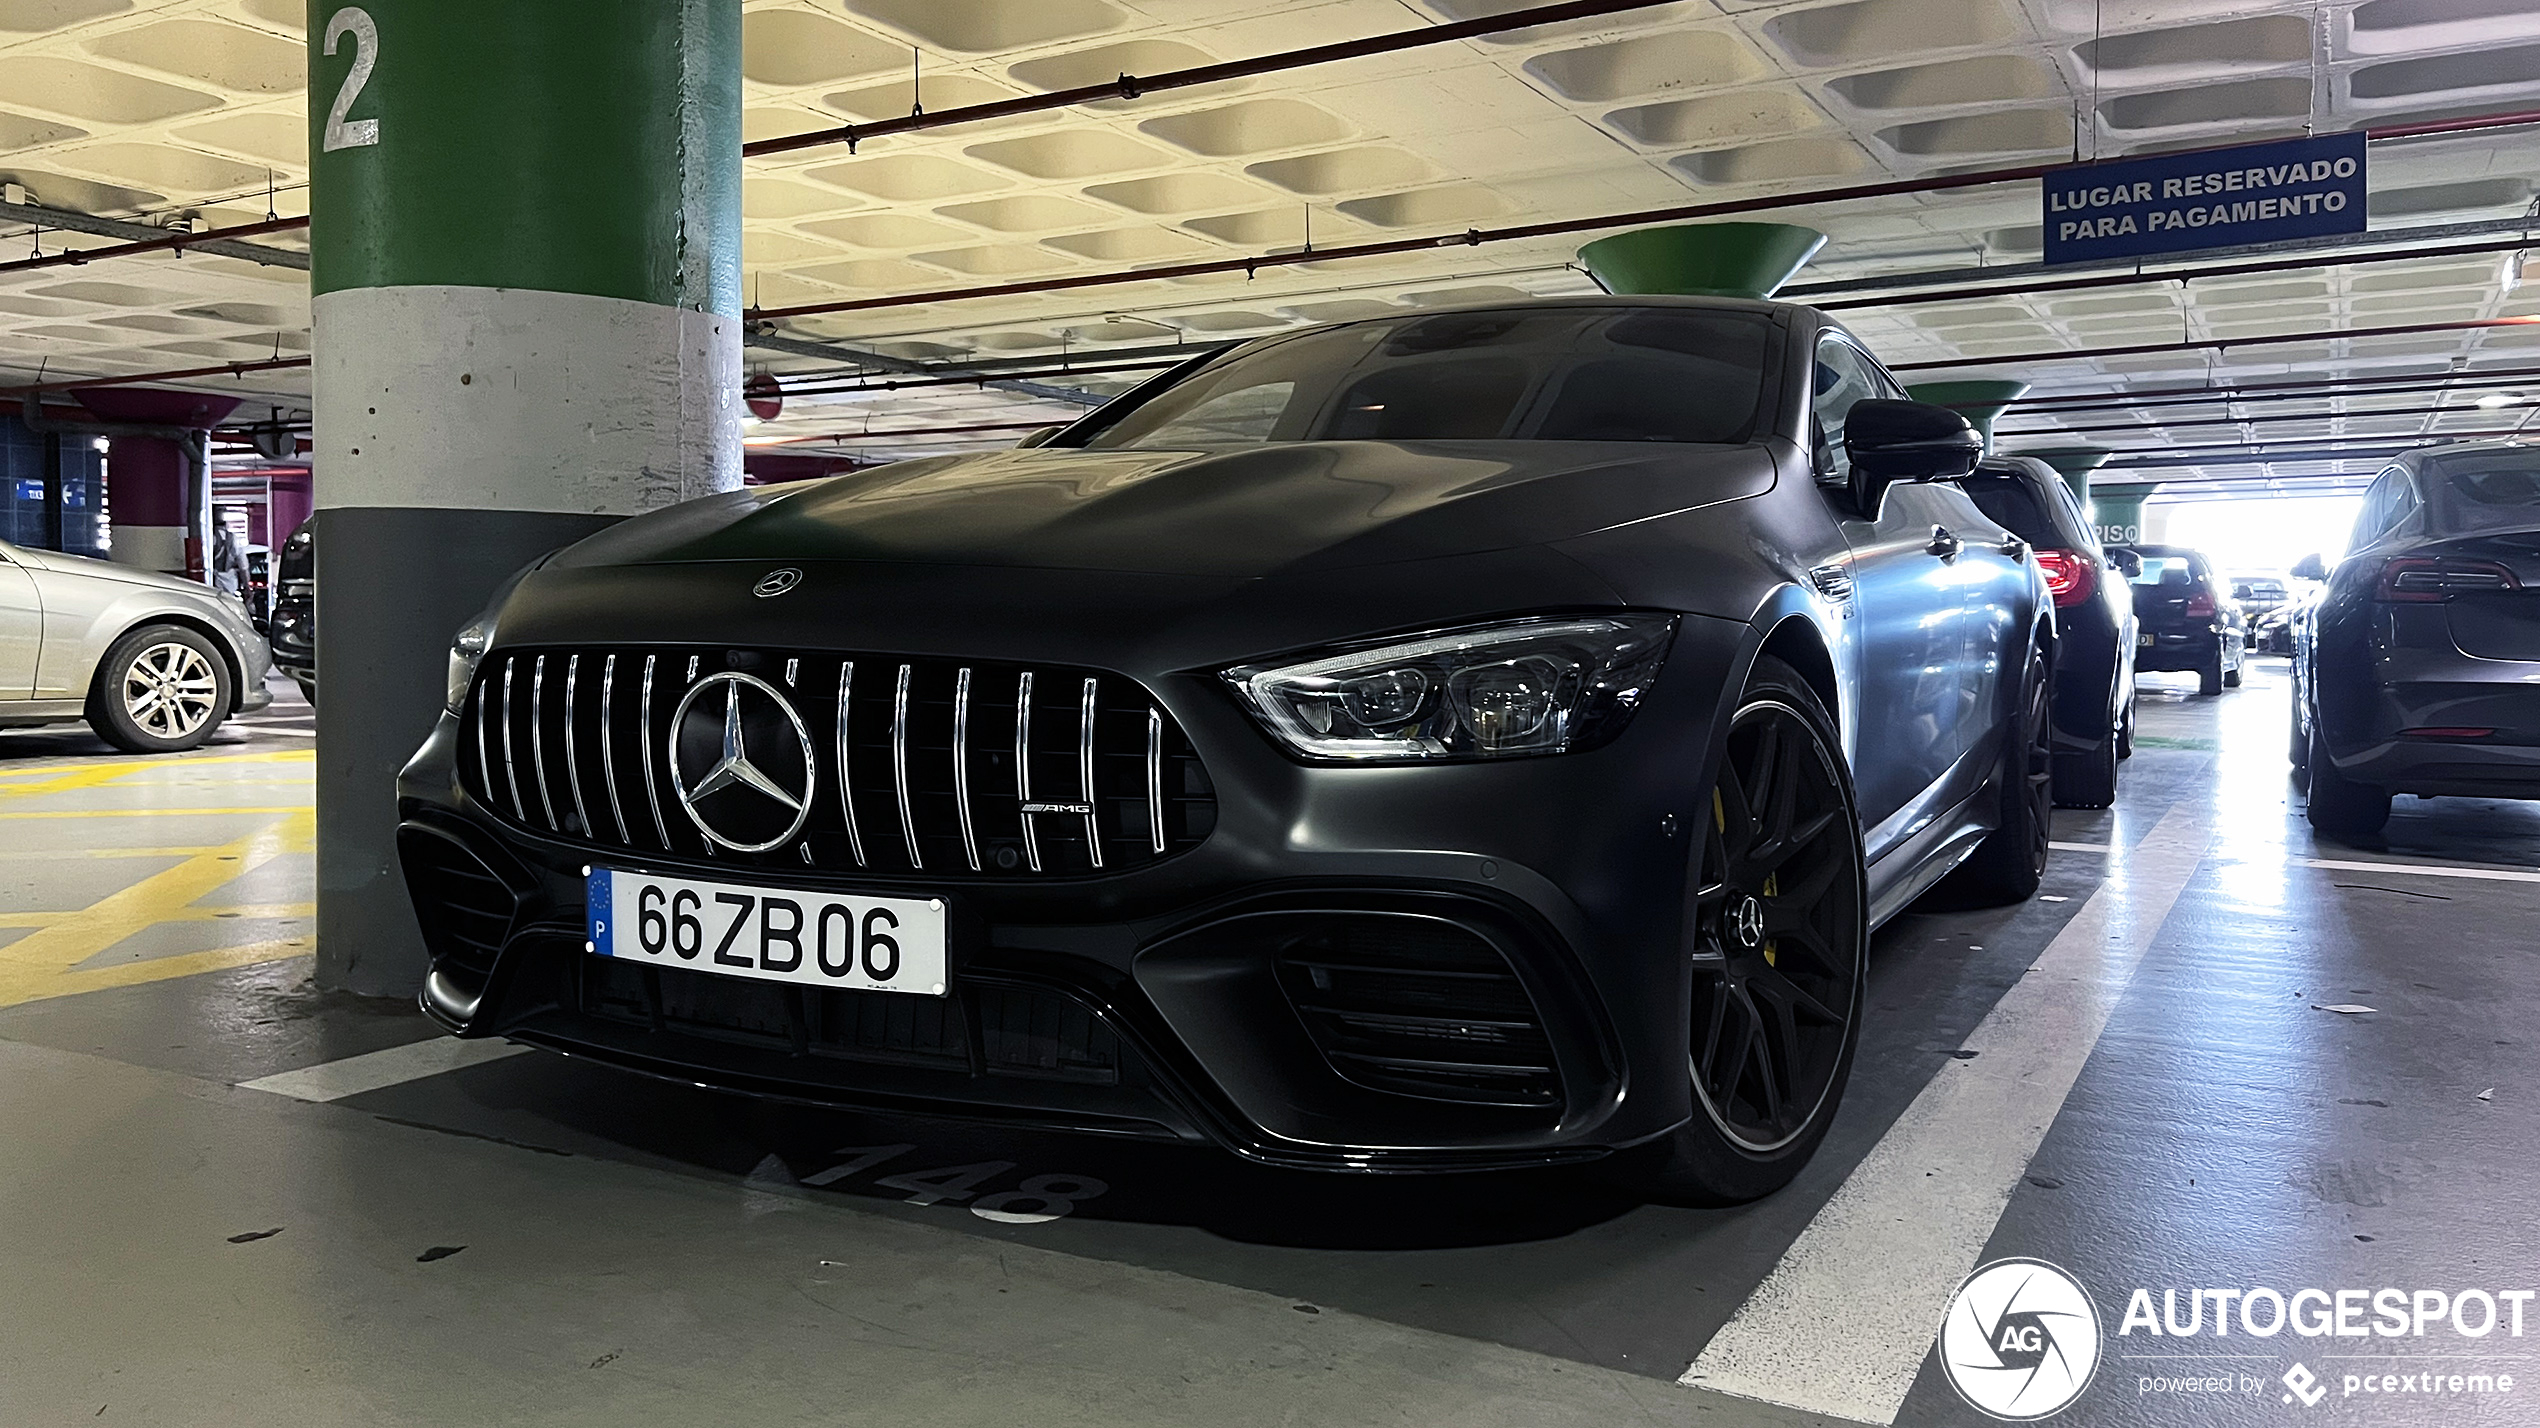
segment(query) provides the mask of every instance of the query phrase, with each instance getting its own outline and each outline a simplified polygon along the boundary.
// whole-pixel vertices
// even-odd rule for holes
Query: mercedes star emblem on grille
[[[754,853],[778,847],[799,834],[811,812],[815,761],[810,737],[802,718],[778,689],[752,676],[734,671],[710,675],[691,687],[674,710],[670,727],[669,772],[677,800],[692,822],[711,842],[737,852]],[[790,734],[794,756],[774,764],[784,774],[799,772],[793,788],[752,761],[747,745],[748,731],[755,726],[765,736]],[[720,750],[692,787],[687,774],[697,758],[697,745]],[[722,691],[719,744],[713,739],[712,716],[700,704],[714,690]],[[744,704],[773,705],[757,716]]]
[[[787,567],[774,570],[760,578],[753,587],[753,593],[760,598],[768,598],[784,594],[797,587],[803,578],[802,573],[798,568]]]

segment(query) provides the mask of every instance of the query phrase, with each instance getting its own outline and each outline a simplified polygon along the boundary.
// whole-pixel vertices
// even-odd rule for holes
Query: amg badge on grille
[[[1037,814],[1092,816],[1096,811],[1092,805],[1083,803],[1026,802],[1021,805],[1020,811],[1025,814]]]

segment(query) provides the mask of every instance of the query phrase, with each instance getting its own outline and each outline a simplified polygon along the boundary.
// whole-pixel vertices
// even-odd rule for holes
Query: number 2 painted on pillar
[[[368,81],[377,62],[379,39],[374,17],[360,7],[348,7],[334,13],[324,33],[324,53],[331,57],[337,52],[339,41],[348,33],[355,39],[357,54],[328,114],[322,141],[323,152],[378,144],[380,126],[375,118],[348,122],[346,115]]]

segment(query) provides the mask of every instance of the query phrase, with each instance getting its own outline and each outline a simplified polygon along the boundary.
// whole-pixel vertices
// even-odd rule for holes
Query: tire
[[[1652,1199],[1688,1205],[1734,1205],[1785,1186],[1812,1157],[1838,1107],[1858,1043],[1864,998],[1868,939],[1866,873],[1857,809],[1834,723],[1807,684],[1789,667],[1767,656],[1760,661],[1721,744],[1720,765],[1688,872],[1695,890],[1684,942],[1690,966],[1686,1073],[1691,1081],[1692,1116],[1678,1128],[1616,1160],[1635,1191]]]
[[[2102,809],[2110,806],[2115,800],[2119,757],[2117,735],[2113,731],[2089,752],[2056,754],[2053,775],[2053,798],[2056,806],[2079,809]]]
[[[294,681],[306,702],[314,709],[317,702],[317,685],[315,680],[307,676],[294,676]]]
[[[2289,726],[2288,760],[2298,780],[2307,781],[2311,741],[2301,716],[2302,705],[2297,681],[2294,698],[2287,702],[2290,711]]]
[[[2047,861],[2054,799],[2049,704],[2052,681],[2051,656],[2042,648],[2032,645],[2015,718],[1996,780],[1999,805],[1997,828],[1943,885],[1951,897],[1976,905],[2001,905],[2023,901],[2038,890]]]
[[[2214,651],[2210,659],[2199,668],[2199,694],[2203,696],[2219,696],[2224,686],[2225,675],[2223,653],[2218,639]]]
[[[2222,682],[2225,688],[2239,688],[2243,686],[2246,661],[2245,654],[2242,661],[2229,667],[2222,677]]]
[[[97,669],[88,702],[87,720],[101,738],[121,749],[137,753],[175,752],[201,746],[229,713],[236,697],[227,661],[209,637],[189,628],[162,623],[137,627],[117,640]]]
[[[2130,759],[2134,754],[2136,741],[2136,697],[2129,692],[2117,733],[2116,743],[2117,755],[2120,760]]]
[[[2314,735],[2307,751],[2307,819],[2317,831],[2343,843],[2372,839],[2386,825],[2393,801],[2388,790],[2350,780],[2336,768],[2325,743]]]

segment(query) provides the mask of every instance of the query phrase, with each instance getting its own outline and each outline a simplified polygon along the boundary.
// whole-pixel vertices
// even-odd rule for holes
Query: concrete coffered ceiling
[[[745,294],[754,307],[778,308],[1274,252],[1380,239],[1876,181],[2540,107],[2540,0],[1686,0],[1647,11],[1058,112],[752,160],[745,181]],[[306,207],[300,0],[0,0],[0,174],[49,206],[156,222],[183,214],[222,227]],[[745,7],[746,134],[754,139],[1001,98],[1520,8],[1521,0],[749,0]],[[1171,281],[892,307],[788,321],[784,337],[855,344],[909,361],[1102,360],[1102,352],[1261,333],[1368,313],[1593,289],[1569,263],[1585,234]],[[1898,363],[2540,313],[2540,291],[2503,292],[2500,255],[1847,311],[1845,320]],[[308,310],[300,272],[197,253],[0,276],[0,381],[157,370],[305,352]],[[1832,241],[1801,283],[2035,262],[2040,241],[2033,183],[1824,205],[1774,215],[1823,227]],[[2540,328],[2249,349],[2023,364],[2018,374],[2057,391],[2174,385],[2220,375],[2540,364]],[[2377,145],[2371,210],[2375,230],[2516,220],[2540,192],[2540,128]],[[1068,409],[993,389],[941,386],[799,398],[752,438],[1042,419]],[[2270,441],[2493,427],[2496,415],[2373,418],[2364,398],[2318,402],[2318,421],[2266,427]],[[841,446],[870,458],[1005,443],[1010,433]],[[280,371],[214,385],[304,406],[305,377]],[[0,259],[110,240],[26,232],[0,229]],[[762,348],[752,364],[783,377],[838,365]],[[1036,379],[1105,394],[1142,374],[1046,375]]]

